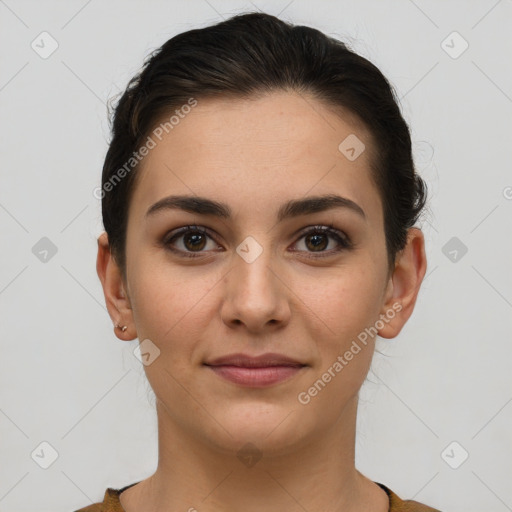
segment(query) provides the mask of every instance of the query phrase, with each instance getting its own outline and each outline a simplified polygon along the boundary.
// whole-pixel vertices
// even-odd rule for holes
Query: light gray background
[[[149,52],[180,31],[212,24],[234,13],[260,9],[293,22],[310,25],[349,42],[355,50],[376,64],[397,88],[406,120],[411,124],[416,165],[429,184],[431,213],[421,224],[426,236],[429,268],[412,318],[396,340],[378,340],[379,350],[362,394],[357,445],[357,467],[369,477],[388,485],[399,494],[452,512],[504,512],[512,509],[512,378],[511,374],[512,252],[512,177],[510,169],[512,102],[512,1],[315,1],[148,1],[104,0],[42,1],[0,0],[0,142],[2,263],[0,269],[0,512],[68,511],[102,500],[106,486],[120,487],[149,476],[156,467],[156,426],[152,395],[141,365],[132,353],[138,341],[123,343],[114,336],[95,269],[96,237],[102,230],[99,201],[94,197],[109,137],[105,101],[124,87]],[[30,45],[46,30],[59,44],[57,51],[44,60]],[[56,254],[43,263],[31,249],[45,236],[58,248]],[[47,470],[38,466],[51,452],[41,442],[51,443],[59,457]],[[470,457],[457,469],[450,468],[461,461],[466,450]],[[443,455],[444,449],[455,440],[458,444]],[[470,47],[456,58],[466,40]],[[462,257],[461,244],[468,248]]]

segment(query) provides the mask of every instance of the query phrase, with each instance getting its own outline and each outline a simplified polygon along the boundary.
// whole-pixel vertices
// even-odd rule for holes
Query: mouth
[[[233,354],[219,358],[204,364],[220,377],[241,386],[258,388],[271,386],[287,380],[308,366],[289,357],[279,354],[264,354],[255,357],[244,354]]]

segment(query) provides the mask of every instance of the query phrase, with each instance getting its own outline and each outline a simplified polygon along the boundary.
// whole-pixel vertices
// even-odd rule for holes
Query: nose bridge
[[[272,251],[269,244],[264,246],[250,235],[240,243],[236,250],[237,254],[235,258],[234,280],[239,286],[237,290],[238,295],[242,291],[242,295],[249,296],[253,295],[257,297],[261,295],[270,295],[266,297],[261,296],[261,300],[268,300],[271,293],[275,293],[275,276],[272,270]]]

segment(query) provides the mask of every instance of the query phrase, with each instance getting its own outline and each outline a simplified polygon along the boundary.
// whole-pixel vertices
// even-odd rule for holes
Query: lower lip
[[[253,368],[222,365],[224,366],[207,366],[218,375],[230,381],[240,385],[256,388],[270,386],[284,381],[296,374],[305,367],[301,366],[277,366]]]

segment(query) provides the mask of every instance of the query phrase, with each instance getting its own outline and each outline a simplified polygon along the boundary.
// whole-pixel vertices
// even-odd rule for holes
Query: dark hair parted
[[[126,261],[125,246],[129,204],[134,191],[137,165],[114,184],[112,179],[144,144],[151,131],[164,117],[168,118],[176,108],[202,98],[225,97],[247,98],[278,90],[309,93],[337,112],[348,112],[356,116],[368,130],[374,142],[371,154],[371,175],[382,200],[387,254],[390,270],[394,265],[396,254],[406,246],[408,229],[416,223],[426,203],[427,186],[414,169],[409,128],[401,114],[393,88],[377,67],[348,48],[346,44],[308,26],[295,26],[265,13],[240,14],[214,25],[181,33],[167,41],[147,58],[141,70],[129,83],[114,109],[112,123],[112,137],[103,167],[102,180],[102,211],[104,227],[108,235],[111,252],[126,278]]]

